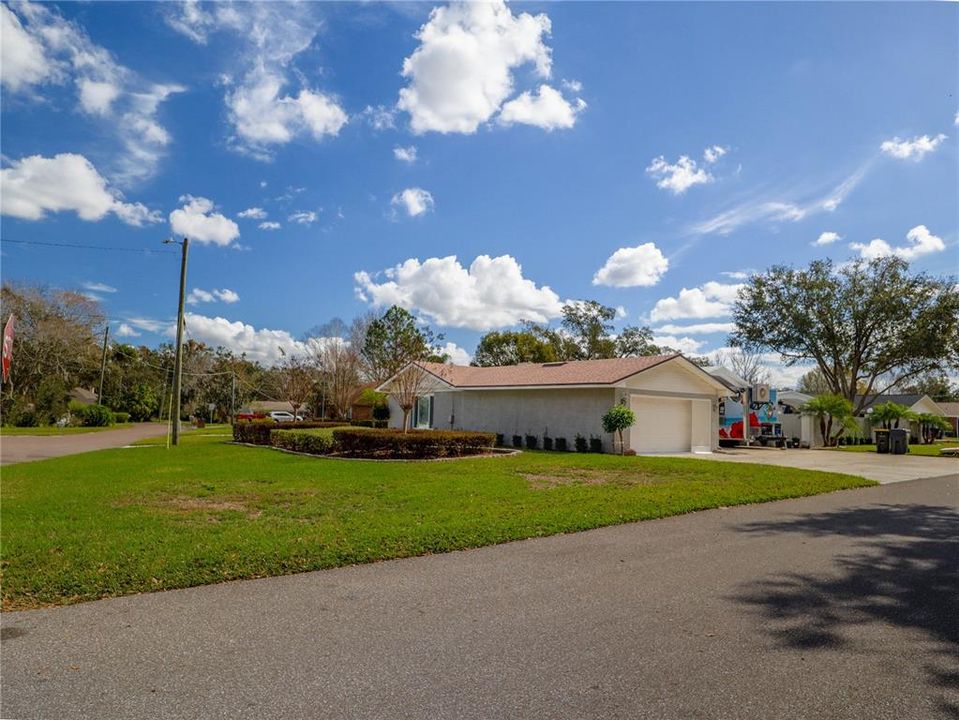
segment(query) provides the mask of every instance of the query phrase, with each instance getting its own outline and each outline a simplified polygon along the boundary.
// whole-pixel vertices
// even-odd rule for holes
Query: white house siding
[[[602,430],[601,418],[616,401],[614,388],[572,388],[469,390],[434,393],[433,428],[438,429],[455,429],[485,431],[503,434],[508,445],[512,435],[535,435],[541,444],[543,436],[566,439],[571,450],[577,433],[585,437],[601,437],[605,450],[612,451],[611,437]],[[391,427],[400,427],[402,423],[402,412],[391,398]]]

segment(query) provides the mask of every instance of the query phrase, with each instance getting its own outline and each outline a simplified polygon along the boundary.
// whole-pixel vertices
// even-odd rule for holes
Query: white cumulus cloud
[[[288,216],[288,221],[303,225],[310,225],[317,220],[317,213],[314,211],[298,211]]]
[[[710,164],[714,164],[728,152],[728,148],[718,145],[714,145],[705,149],[703,155],[704,161]]]
[[[238,225],[232,220],[214,211],[214,203],[207,198],[185,195],[180,197],[180,201],[185,203],[184,206],[171,212],[169,218],[173,233],[204,244],[214,244],[220,246],[229,246],[240,234]]]
[[[880,147],[882,152],[897,159],[920,161],[928,154],[934,152],[947,137],[945,134],[939,134],[933,137],[927,135],[917,136],[911,139],[901,139],[897,137],[883,142]]]
[[[521,265],[509,254],[493,258],[481,254],[466,268],[453,256],[426,259],[423,263],[413,257],[385,271],[382,281],[366,272],[359,272],[354,275],[358,297],[374,306],[387,306],[395,304],[414,311],[443,326],[467,328],[480,331],[512,326],[523,320],[543,322],[560,316],[563,304],[556,293],[547,286],[539,286],[523,276]]]
[[[827,231],[821,233],[817,239],[811,244],[815,246],[822,246],[832,244],[843,238],[839,234],[833,231]]]
[[[115,335],[119,337],[138,337],[142,334],[134,329],[129,323],[121,322],[116,330]]]
[[[126,203],[119,191],[109,187],[107,182],[85,156],[64,152],[49,159],[38,155],[26,157],[0,170],[0,214],[27,220],[42,220],[48,212],[74,212],[85,221],[98,221],[111,213],[127,224],[136,226],[163,221],[158,212],[150,210],[140,203]]]
[[[199,288],[193,288],[188,295],[186,301],[189,304],[194,305],[202,303],[209,303],[219,301],[227,304],[231,304],[239,301],[240,297],[235,291],[228,289],[215,289],[209,291]]]
[[[448,356],[450,364],[459,365],[469,365],[472,360],[472,357],[469,352],[452,342],[448,342],[439,350]]]
[[[428,20],[415,35],[420,45],[404,60],[402,74],[410,83],[400,90],[397,109],[409,113],[411,130],[417,134],[433,131],[443,133],[472,133],[496,115],[514,92],[514,71],[529,64],[535,75],[544,80],[551,76],[551,49],[544,43],[551,31],[551,22],[546,14],[514,13],[502,0],[490,2],[457,2],[433,9]],[[554,90],[544,95],[541,85],[537,98],[528,95],[510,108],[506,122],[528,122],[542,126],[563,127],[580,107],[560,100],[568,106],[567,112],[559,109]]]
[[[99,282],[88,281],[81,284],[85,290],[92,292],[107,293],[116,293],[118,289],[105,283]]]
[[[227,90],[224,98],[234,135],[231,139],[234,148],[258,159],[269,160],[275,146],[286,144],[298,137],[311,137],[316,140],[336,135],[348,121],[348,116],[334,96],[309,86],[304,75],[293,68],[295,57],[311,46],[322,24],[312,3],[214,3],[206,5],[189,2],[174,6],[166,15],[170,26],[198,43],[205,43],[212,34],[220,31],[234,34],[245,43],[244,51],[235,54],[238,64],[225,83]]]
[[[238,217],[248,219],[259,219],[261,220],[267,217],[267,212],[259,207],[252,207],[238,213]]]
[[[658,300],[650,313],[650,319],[654,322],[673,320],[710,318],[728,316],[739,291],[743,286],[739,284],[727,284],[711,281],[697,288],[682,288],[676,297],[669,297]]]
[[[546,84],[542,84],[535,95],[526,91],[503,105],[497,121],[502,125],[523,124],[539,127],[548,131],[573,127],[578,114],[586,108],[586,102],[579,98],[572,102],[567,101],[560,92]]]
[[[185,313],[185,323],[189,337],[212,346],[223,346],[239,354],[244,353],[249,359],[273,366],[283,360],[284,355],[303,355],[307,350],[306,344],[295,339],[288,331],[264,328],[258,328],[240,321],[231,321],[222,317],[210,317],[194,313]],[[166,334],[172,336],[175,332],[175,323],[167,327]]]
[[[415,217],[433,210],[435,204],[431,193],[421,188],[414,187],[405,189],[391,198],[391,205],[395,208],[401,208],[411,217]]]
[[[259,223],[258,227],[263,230],[267,230],[271,231],[280,229],[282,225],[278,222],[272,221],[267,221]]]
[[[893,247],[884,240],[877,238],[866,244],[858,243],[851,243],[849,248],[858,252],[863,259],[869,260],[886,256],[896,256],[910,262],[922,256],[939,252],[945,250],[945,243],[941,238],[931,233],[925,225],[918,225],[908,231],[906,238],[908,242],[903,246]]]
[[[393,152],[394,157],[398,160],[411,164],[415,163],[417,159],[417,150],[416,146],[412,145],[407,147],[399,147],[401,146],[394,147]]]
[[[615,251],[595,274],[592,281],[593,285],[602,285],[616,287],[652,286],[656,284],[667,270],[669,264],[667,259],[654,243],[649,242],[635,247],[621,248]]]
[[[706,323],[698,323],[683,325],[665,324],[652,330],[656,333],[666,335],[691,335],[721,333],[731,333],[735,328],[735,323],[717,322],[708,322]]]
[[[667,335],[653,335],[653,343],[663,348],[674,350],[684,354],[694,354],[706,343],[689,337],[679,337]]]
[[[646,169],[647,173],[656,180],[657,187],[668,190],[676,195],[684,194],[691,186],[713,182],[714,178],[705,168],[698,166],[697,162],[688,156],[683,155],[674,163],[670,163],[662,156],[656,157]]]
[[[181,85],[152,83],[118,62],[109,51],[93,42],[77,22],[64,19],[54,6],[45,3],[21,2],[12,7],[0,5],[0,29],[2,33],[2,84],[8,92],[21,93],[32,99],[49,101],[49,96],[33,92],[36,87],[45,84],[72,85],[76,91],[78,111],[100,121],[105,131],[113,136],[118,143],[115,160],[110,163],[108,174],[115,183],[130,184],[152,177],[170,142],[169,134],[157,119],[160,106],[168,97],[185,89]]]

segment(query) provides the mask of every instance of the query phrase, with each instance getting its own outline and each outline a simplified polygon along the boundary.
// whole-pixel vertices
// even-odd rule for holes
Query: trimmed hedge
[[[348,426],[348,423],[336,422],[296,422],[279,424],[267,419],[268,420],[239,421],[233,425],[233,438],[235,442],[259,445],[271,445],[271,432],[276,430],[289,431],[300,429],[335,428]]]
[[[337,429],[332,432],[335,451],[340,454],[352,457],[404,459],[421,459],[464,456],[487,453],[493,449],[496,437],[494,433],[458,431],[414,430],[405,433],[401,430],[381,429],[358,430],[346,429]]]
[[[293,451],[317,455],[329,454],[333,448],[333,442],[330,437],[313,433],[303,430],[273,429],[270,433],[270,444],[275,447]]]

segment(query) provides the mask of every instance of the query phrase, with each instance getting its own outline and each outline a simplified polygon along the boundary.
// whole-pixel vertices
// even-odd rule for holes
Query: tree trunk
[[[408,421],[411,409],[403,407],[403,423],[402,425],[404,434],[408,432]]]

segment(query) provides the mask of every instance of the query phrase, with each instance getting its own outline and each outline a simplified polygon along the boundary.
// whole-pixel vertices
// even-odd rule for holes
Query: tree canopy
[[[814,361],[829,391],[857,403],[857,413],[867,401],[857,395],[879,394],[930,371],[959,365],[959,295],[954,278],[936,278],[924,273],[910,274],[907,262],[895,257],[883,257],[868,262],[859,261],[836,267],[831,260],[813,261],[807,268],[799,269],[780,265],[750,277],[735,304],[732,317],[737,327],[730,338],[731,344],[749,350],[768,350],[778,353],[786,365]]]
[[[649,327],[626,326],[618,334],[614,334],[613,320],[617,317],[615,309],[591,300],[566,304],[562,309],[563,317],[560,328],[525,321],[519,331],[492,331],[482,337],[475,352],[473,364],[479,366],[511,365],[526,362],[542,363],[547,362],[656,355],[668,350],[654,344],[651,331]]]

